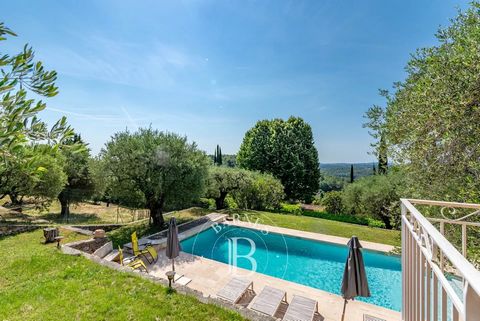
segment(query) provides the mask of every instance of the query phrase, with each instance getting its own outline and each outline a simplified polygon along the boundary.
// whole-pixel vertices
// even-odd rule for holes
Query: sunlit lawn
[[[255,211],[238,211],[242,220],[248,219],[253,222],[259,219],[258,223],[263,224],[299,230],[349,238],[354,235],[358,237],[362,240],[397,246],[401,246],[401,238],[400,231],[383,229],[335,221],[311,217],[273,213],[269,212]]]
[[[213,305],[202,304],[193,297],[177,294],[168,294],[166,288],[136,276],[115,271],[92,262],[82,257],[64,255],[52,244],[44,245],[42,231],[37,231],[0,239],[0,320],[182,320],[243,320],[238,314]],[[62,230],[62,234],[67,236],[66,243],[81,238],[77,234]]]
[[[58,201],[53,201],[49,207],[45,209],[28,208],[24,210],[24,213],[35,217],[59,223],[78,224],[101,223],[128,223],[145,217],[149,214],[142,210],[133,210],[112,204],[107,207],[105,203],[96,204],[84,202],[70,205],[70,214],[67,220],[60,216],[60,205]]]

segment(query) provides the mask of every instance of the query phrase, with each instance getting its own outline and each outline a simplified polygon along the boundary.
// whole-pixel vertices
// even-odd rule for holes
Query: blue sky
[[[2,44],[2,52],[15,52],[26,42],[34,46],[38,56],[48,68],[57,70],[60,95],[48,100],[48,109],[40,116],[51,123],[62,115],[67,115],[69,121],[90,145],[96,154],[115,131],[149,126],[186,135],[210,154],[219,143],[224,153],[236,153],[246,131],[259,119],[287,118],[291,115],[303,117],[312,127],[321,162],[364,162],[374,160],[368,153],[371,140],[366,130],[362,128],[364,112],[374,103],[383,103],[378,94],[378,88],[391,88],[392,83],[405,77],[403,69],[411,54],[417,48],[436,44],[434,34],[440,25],[446,26],[459,8],[466,7],[466,1],[279,1],[58,1],[34,1],[18,0],[2,3],[1,19],[20,36]]]

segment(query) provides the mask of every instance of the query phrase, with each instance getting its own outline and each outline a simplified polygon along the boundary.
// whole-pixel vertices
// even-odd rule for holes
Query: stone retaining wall
[[[5,226],[0,226],[0,237],[17,235],[18,234],[26,232],[29,232],[40,228],[44,226],[32,225],[3,225]]]
[[[97,250],[104,245],[109,242],[108,238],[106,237],[104,238],[100,238],[85,240],[80,241],[71,243],[68,244],[68,246],[80,251],[90,254],[92,254]]]

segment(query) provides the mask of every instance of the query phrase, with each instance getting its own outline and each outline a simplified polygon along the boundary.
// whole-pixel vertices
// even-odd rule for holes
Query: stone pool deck
[[[264,286],[269,285],[286,291],[289,303],[295,293],[318,301],[319,315],[316,315],[315,320],[341,321],[344,301],[340,296],[289,281],[239,268],[233,268],[226,264],[182,252],[175,261],[177,274],[186,276],[192,280],[187,286],[192,289],[202,292],[204,296],[216,297],[216,293],[234,276],[244,276],[253,281],[255,294],[260,293]],[[347,304],[344,321],[363,321],[364,314],[366,314],[389,321],[401,321],[401,314],[395,311],[359,301],[351,301]],[[222,223],[289,235],[334,243],[345,244],[349,239],[270,226],[237,221],[227,221]],[[171,261],[166,258],[164,249],[160,249],[159,258],[155,264],[149,266],[150,275],[166,279],[165,273],[171,269]],[[369,242],[361,242],[365,249],[386,252],[393,250],[392,246]],[[249,307],[253,299],[253,295],[243,299],[240,303],[245,307]],[[282,306],[275,317],[282,318],[288,306]]]

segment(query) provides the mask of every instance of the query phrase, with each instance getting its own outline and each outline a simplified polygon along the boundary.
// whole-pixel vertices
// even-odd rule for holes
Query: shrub
[[[371,227],[382,228],[386,228],[385,223],[379,220],[374,219],[369,217],[366,217],[366,219],[368,222],[368,226]]]
[[[319,192],[321,193],[317,193],[314,197],[314,198],[312,202],[313,205],[322,205],[322,200],[323,192]]]
[[[338,191],[332,191],[325,193],[325,194],[322,199],[322,205],[326,207],[325,208],[326,212],[334,214],[339,214],[343,212],[344,208],[342,198],[342,193]]]
[[[281,203],[280,206],[280,212],[294,215],[302,215],[302,208],[299,204],[295,204]]]
[[[232,196],[239,208],[259,210],[269,209],[274,210],[280,208],[280,203],[284,197],[284,188],[280,181],[272,176],[271,174],[264,174],[256,172],[248,172],[250,173],[244,184],[239,188],[232,192]]]
[[[399,200],[403,193],[404,177],[401,172],[392,171],[387,175],[379,175],[361,178],[356,182],[345,187],[343,194],[343,202],[346,212],[351,214],[368,216],[380,220],[384,223],[385,227],[389,229],[398,227],[400,222],[400,217]]]
[[[230,194],[226,196],[225,201],[226,207],[230,209],[238,209],[238,206],[233,197]]]
[[[215,204],[215,200],[211,198],[201,198],[198,200],[198,204],[195,204],[199,207],[207,209],[214,209],[216,208]]]
[[[359,217],[347,214],[334,214],[326,212],[315,211],[309,210],[304,210],[302,215],[312,217],[325,219],[330,220],[343,222],[362,225],[368,225],[368,220],[364,217]]]

